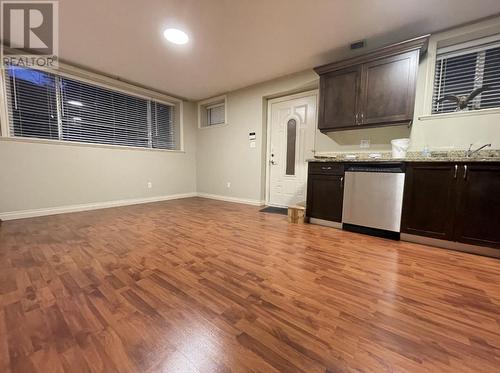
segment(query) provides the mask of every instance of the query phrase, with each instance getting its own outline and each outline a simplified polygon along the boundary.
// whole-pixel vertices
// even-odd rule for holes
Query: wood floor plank
[[[262,213],[255,207],[198,198],[180,200],[5,222],[0,226],[0,371],[5,372],[324,372],[378,371],[435,372],[498,372],[500,365],[500,260],[361,235],[320,226],[288,224],[285,216]]]

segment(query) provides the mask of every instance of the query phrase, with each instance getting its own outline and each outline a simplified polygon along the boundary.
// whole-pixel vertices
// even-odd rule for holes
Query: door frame
[[[278,97],[270,99],[267,99],[267,112],[266,135],[266,146],[265,169],[266,176],[265,197],[265,206],[274,206],[269,203],[270,193],[270,174],[271,134],[271,108],[272,104],[310,96],[316,96],[316,110],[314,124],[314,135],[313,144],[314,150],[316,146],[316,137],[318,121],[319,107],[319,89],[314,89]]]

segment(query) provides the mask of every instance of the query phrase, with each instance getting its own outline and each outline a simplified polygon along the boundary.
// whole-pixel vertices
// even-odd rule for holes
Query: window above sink
[[[465,113],[474,111],[500,108],[500,35],[495,35],[488,37],[436,49],[436,56],[432,103],[432,116],[449,113]]]

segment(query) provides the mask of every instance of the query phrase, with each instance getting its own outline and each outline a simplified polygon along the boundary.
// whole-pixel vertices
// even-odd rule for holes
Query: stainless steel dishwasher
[[[354,164],[346,166],[343,205],[343,212],[342,221],[344,229],[365,233],[386,236],[392,238],[399,238],[405,176],[404,163],[378,163]]]

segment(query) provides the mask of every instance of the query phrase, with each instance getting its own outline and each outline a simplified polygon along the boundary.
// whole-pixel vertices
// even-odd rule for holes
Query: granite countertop
[[[427,157],[423,156],[420,152],[408,152],[406,158],[392,158],[392,152],[376,152],[376,154],[380,154],[380,158],[371,158],[369,153],[332,153],[317,155],[313,158],[307,160],[307,162],[386,162],[390,161],[399,162],[500,162],[500,150],[484,150],[475,154],[470,158],[465,157],[465,151],[447,151],[431,152],[431,155]],[[348,155],[355,155],[357,158],[349,158]]]

